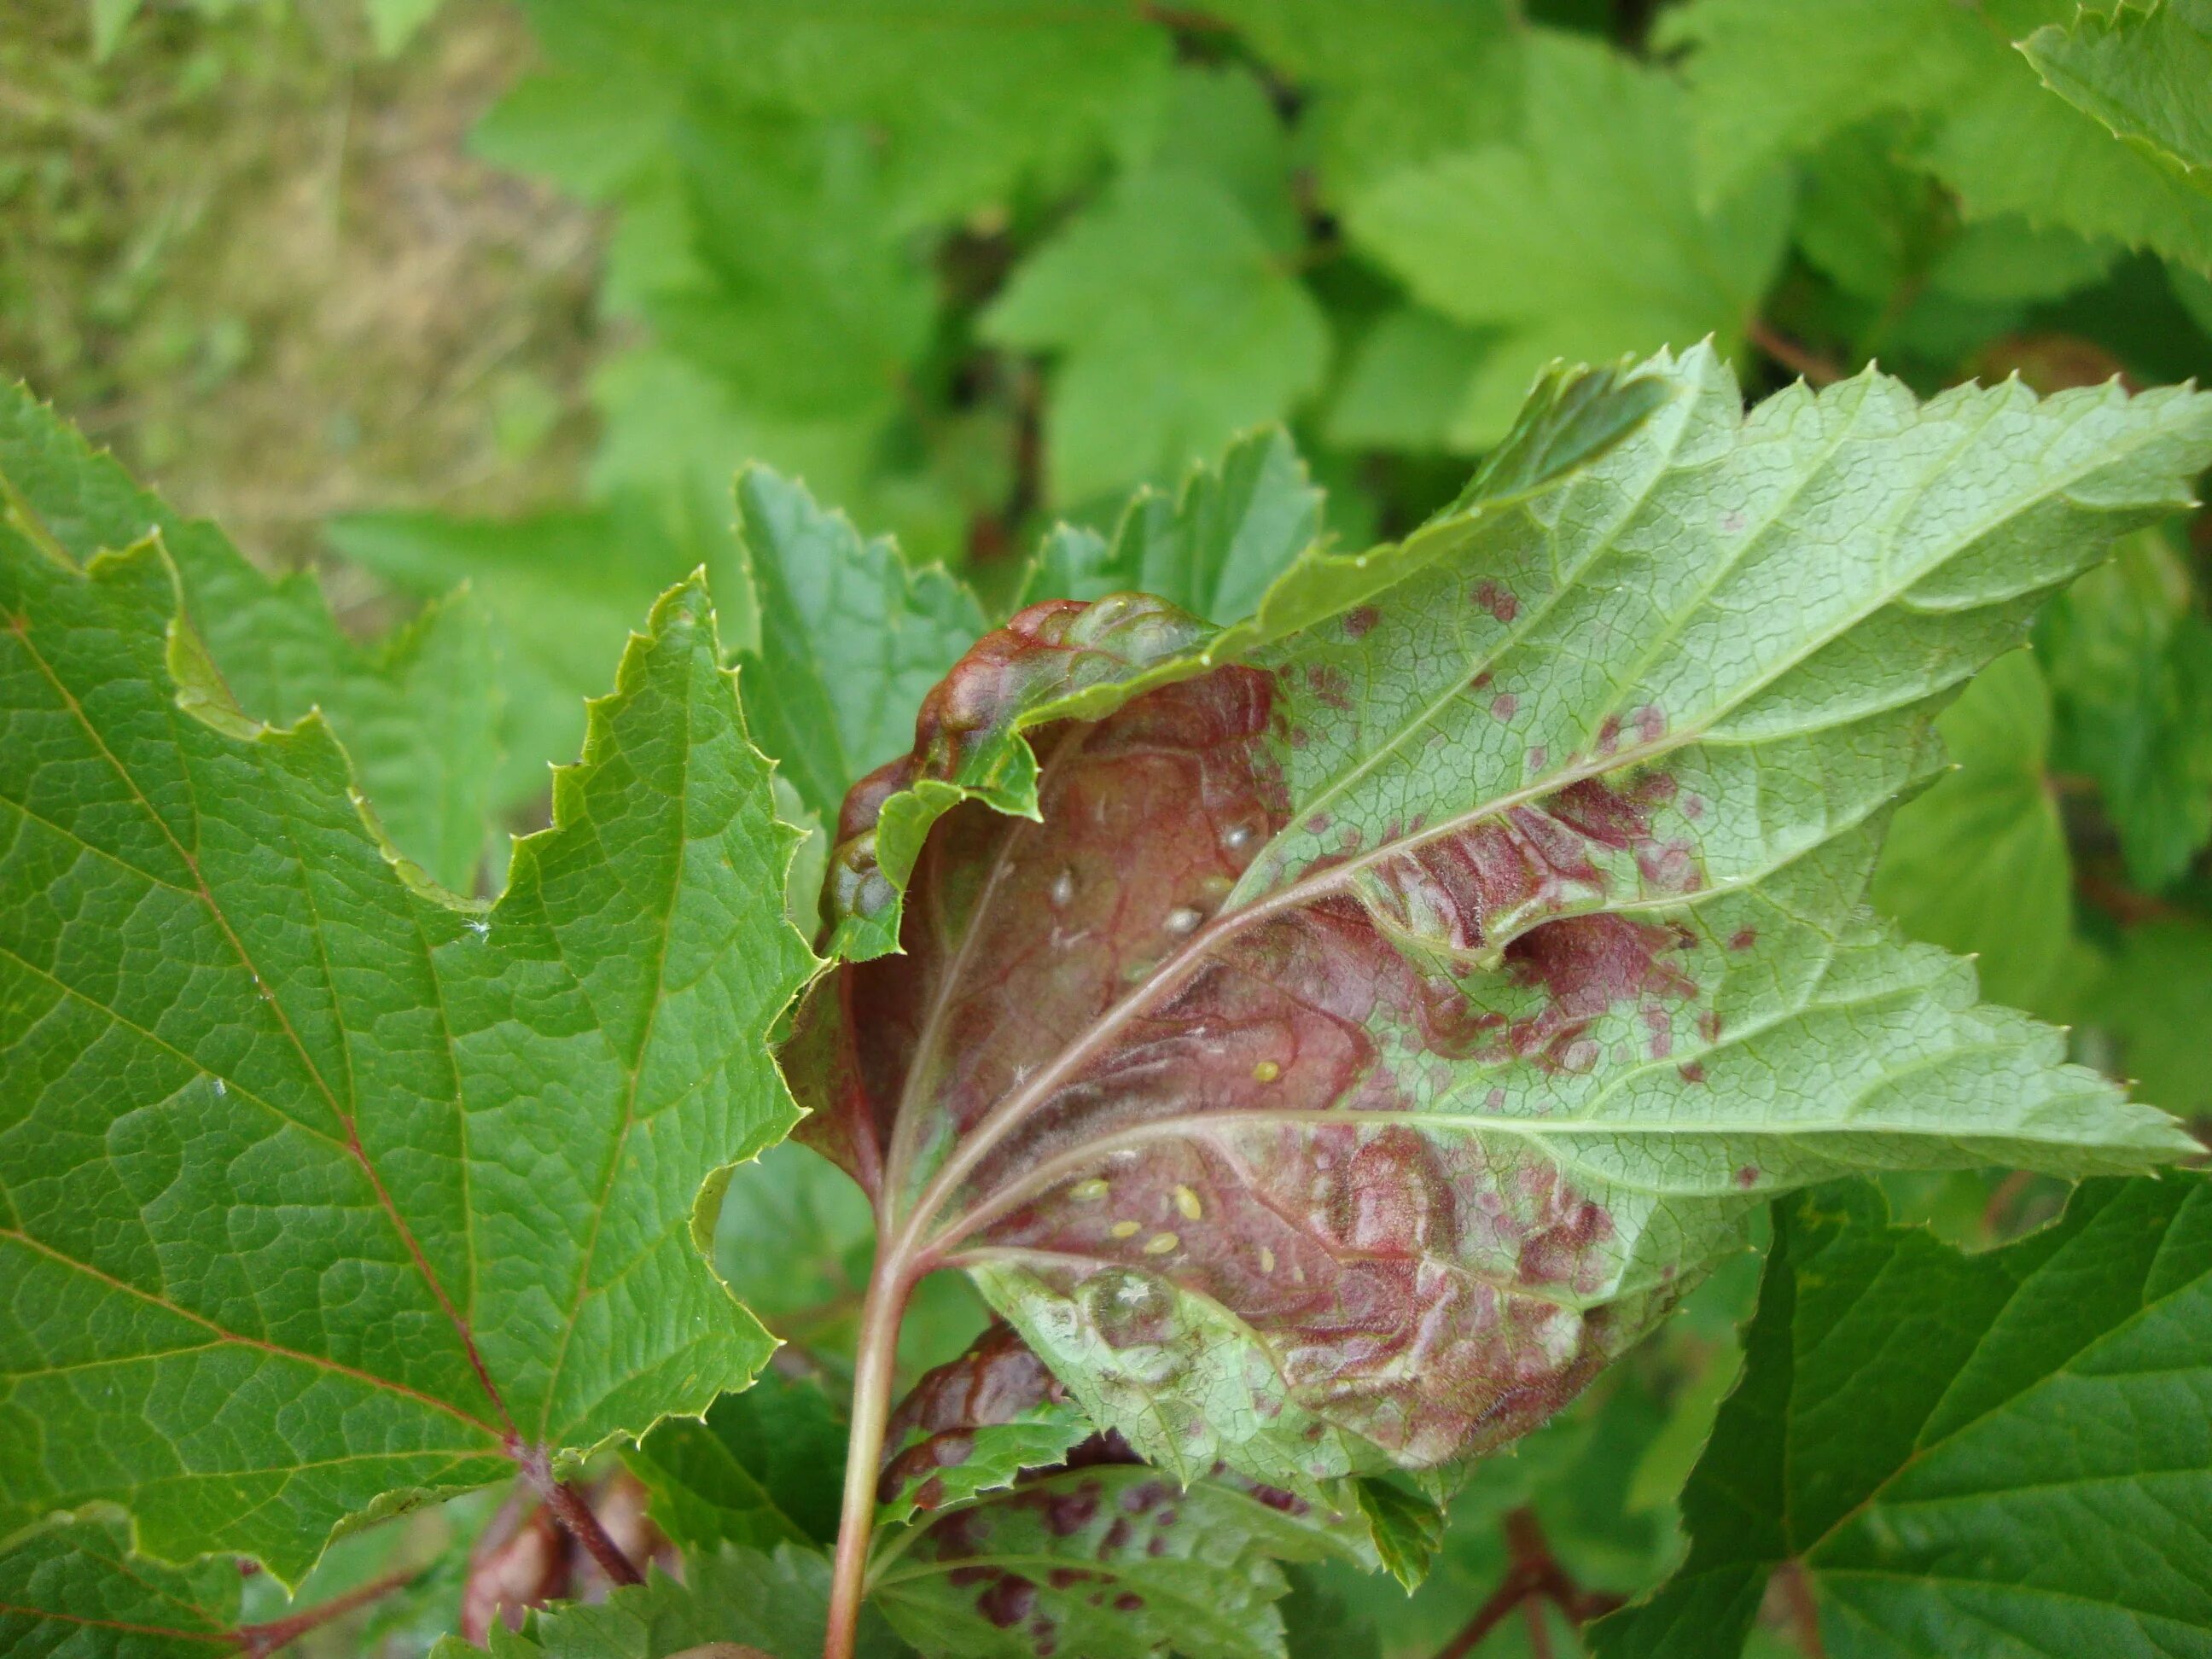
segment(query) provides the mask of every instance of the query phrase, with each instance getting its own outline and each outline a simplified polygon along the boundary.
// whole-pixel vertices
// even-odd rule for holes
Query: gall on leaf
[[[1881,375],[1783,393],[1747,415],[1728,368],[1705,348],[1640,369],[1647,412],[1558,468],[1513,464],[1514,494],[1463,501],[1397,549],[1302,556],[1244,623],[1065,713],[1022,689],[1067,678],[1067,641],[1132,611],[1128,598],[1024,617],[980,643],[929,699],[912,757],[855,789],[846,808],[842,870],[884,826],[920,827],[903,902],[832,874],[832,909],[897,927],[902,954],[846,963],[810,994],[784,1056],[814,1142],[861,1180],[884,1223],[878,1282],[896,1285],[946,1261],[963,1267],[1089,1414],[1170,1478],[1198,1480],[1217,1463],[1314,1498],[1345,1474],[1438,1468],[1505,1445],[1544,1420],[1670,1309],[1773,1194],[1853,1171],[2002,1164],[2068,1175],[2144,1169],[2191,1147],[2170,1121],[2064,1060],[2061,1034],[1978,1000],[1970,964],[1898,938],[1863,902],[1890,806],[1942,767],[1933,715],[2115,536],[2169,512],[2212,453],[2212,400],[2190,393],[1962,388],[1924,404]],[[951,787],[955,750],[1024,775],[1020,799]]]

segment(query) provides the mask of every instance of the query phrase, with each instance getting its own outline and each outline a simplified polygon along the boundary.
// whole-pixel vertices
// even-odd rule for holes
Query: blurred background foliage
[[[465,580],[491,621],[502,710],[494,801],[510,828],[530,824],[629,627],[670,580],[705,564],[732,651],[775,650],[732,520],[731,476],[749,458],[796,475],[914,566],[945,565],[980,598],[934,589],[950,617],[1004,611],[1039,536],[1060,522],[1109,532],[1133,489],[1168,487],[1254,425],[1285,426],[1347,541],[1398,534],[1450,497],[1540,364],[1718,339],[1753,395],[1880,362],[1923,392],[2016,373],[2042,391],[2120,377],[2146,386],[2212,372],[2212,201],[2203,179],[2052,92],[2014,42],[2074,18],[2061,0],[8,0],[0,42],[0,361],[186,511],[214,516],[268,569],[316,568],[343,621],[366,637]],[[2212,1123],[2212,629],[2205,599],[2212,534],[2203,514],[2135,537],[1944,717],[1958,770],[1900,814],[1876,897],[1918,935],[1978,955],[1988,992],[2072,1026],[2080,1054],[2181,1114]],[[1347,1578],[1306,1582],[1292,1620],[1321,1653],[1433,1653],[1504,1570],[1503,1515],[1532,1511],[1583,1583],[1626,1595],[1663,1571],[1677,1543],[1671,1503],[1730,1377],[1749,1262],[1516,1457],[1486,1466],[1462,1504],[1443,1565],[1419,1597]],[[836,1377],[867,1258],[866,1208],[818,1159],[786,1146],[773,1179],[736,1183],[720,1238],[724,1272],[787,1337],[793,1367]],[[433,1564],[407,1594],[319,1640],[413,1654],[502,1571],[509,1600],[579,1583],[518,1515],[484,1502],[382,1528],[343,1547],[302,1595],[342,1592],[401,1559]],[[1899,1208],[1977,1246],[2047,1218],[2057,1192],[1996,1176],[1897,1184]],[[973,1296],[948,1283],[909,1322],[913,1367],[956,1352],[980,1321]],[[1571,1651],[1572,1632],[1513,1626],[1484,1652]]]

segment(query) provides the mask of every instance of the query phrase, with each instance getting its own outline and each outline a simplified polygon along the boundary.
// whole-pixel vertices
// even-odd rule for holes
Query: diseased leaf
[[[983,1492],[1010,1486],[1025,1470],[1051,1468],[1092,1431],[1043,1364],[1007,1326],[989,1329],[962,1355],[924,1376],[893,1413],[884,1440],[885,1462],[878,1488],[878,1524],[902,1522],[917,1512],[953,1507]]]
[[[1290,436],[1279,428],[1266,428],[1235,441],[1215,464],[1194,465],[1174,494],[1149,488],[1139,489],[1121,513],[1112,542],[1063,525],[1048,535],[1024,577],[1020,605],[1051,599],[1095,599],[1114,592],[1135,591],[1154,595],[1196,617],[1226,623],[1249,616],[1269,585],[1303,552],[1322,538],[1322,492],[1314,486]]]
[[[2019,44],[2051,89],[2161,162],[2179,169],[2197,190],[2212,195],[2212,8],[2203,0],[2126,0],[2108,13],[2082,5],[2069,26],[2047,25]]]
[[[1873,901],[1913,937],[1977,958],[1982,988],[1988,995],[2015,1006],[2039,1007],[2066,957],[2072,936],[2072,864],[2048,773],[2051,699],[2034,657],[2017,651],[1994,663],[1941,718],[1937,725],[1957,769],[1898,811],[1872,890]]]
[[[782,916],[791,833],[775,820],[766,764],[748,744],[702,586],[672,589],[624,654],[613,695],[594,704],[583,760],[556,780],[554,827],[515,845],[507,892],[490,906],[455,899],[392,862],[326,722],[264,727],[238,711],[179,612],[176,573],[156,538],[76,568],[15,524],[0,532],[0,1068],[9,1079],[1,1118],[0,1531],[100,1500],[128,1508],[141,1548],[169,1560],[234,1550],[295,1583],[346,1518],[547,1468],[744,1383],[771,1346],[701,1255],[727,1165],[781,1137],[795,1114],[765,1048],[766,1032],[817,964]]]
[[[736,486],[740,534],[756,588],[762,623],[758,670],[744,677],[749,724],[763,750],[781,763],[807,805],[833,821],[848,788],[862,775],[896,756],[911,743],[913,710],[985,625],[981,609],[969,591],[940,568],[910,571],[887,538],[863,538],[846,515],[821,509],[803,486],[756,465],[739,473]]]
[[[483,617],[472,596],[451,592],[459,572],[421,591],[428,603],[411,624],[374,647],[358,647],[337,627],[311,573],[271,580],[247,562],[213,524],[179,517],[18,385],[0,393],[0,504],[19,534],[44,538],[80,564],[102,550],[122,550],[157,529],[182,580],[187,611],[232,696],[253,718],[286,725],[319,707],[347,750],[380,823],[401,851],[456,892],[471,893],[487,838],[490,775],[497,758],[500,702]]]
[[[1447,437],[1455,449],[1488,448],[1506,429],[1538,369],[1556,356],[1589,360],[1691,345],[1709,334],[1733,352],[1784,249],[1787,230],[1788,181],[1778,173],[1750,178],[1718,209],[1702,210],[1695,199],[1687,96],[1670,77],[1585,40],[1534,30],[1528,52],[1527,125],[1517,141],[1455,154],[1399,174],[1350,203],[1346,220],[1353,238],[1407,283],[1415,299],[1455,323],[1495,331],[1462,392]]]
[[[1799,0],[1783,9],[1757,0],[1697,0],[1663,18],[1657,36],[1663,47],[1687,46],[1705,191],[1719,200],[1780,158],[1808,151],[1839,130],[1885,111],[1912,118],[1907,154],[1956,191],[1970,216],[2020,214],[2032,222],[2152,250],[2202,269],[2212,266],[2212,204],[2169,167],[2114,137],[2098,120],[2051,94],[2013,43],[2047,25],[2070,25],[2078,9],[2073,0],[2005,0],[1966,8],[1945,0]]]
[[[656,1526],[679,1547],[713,1549],[726,1542],[767,1551],[783,1542],[833,1545],[837,1526],[837,1471],[842,1465],[846,1430],[842,1416],[821,1389],[768,1370],[743,1393],[724,1395],[701,1419],[672,1418],[653,1429],[627,1462],[651,1494],[649,1511]]]
[[[1279,1561],[1311,1561],[1351,1553],[1332,1539],[1330,1525],[1291,1494],[1206,1479],[1180,1490],[1152,1470],[1129,1464],[1099,1464],[1046,1475],[889,1539],[875,1569],[872,1599],[901,1634],[927,1654],[970,1659],[1027,1659],[1059,1653],[1093,1659],[1153,1659],[1171,1650],[1185,1659],[1278,1659],[1283,1651],[1283,1623],[1275,1604],[1288,1590]]]
[[[1705,348],[1630,376],[1562,377],[1461,505],[1398,547],[1301,559],[1246,628],[1195,640],[1127,699],[1132,652],[1097,663],[1068,647],[1133,614],[1118,602],[1026,616],[977,646],[925,706],[915,758],[854,792],[831,884],[848,919],[881,926],[894,881],[853,850],[931,818],[900,940],[907,954],[843,966],[805,1003],[787,1059],[814,1113],[804,1132],[857,1176],[918,1259],[963,1264],[1091,1416],[1175,1480],[1230,1467],[1308,1494],[1345,1474],[1442,1466],[1504,1444],[1547,1417],[1669,1310],[1772,1194],[1856,1170],[2001,1164],[2067,1174],[2147,1168],[2192,1143],[2063,1056],[2060,1034],[1976,1000],[1967,965],[1897,939],[1862,902],[1890,805],[1940,767],[1935,712],[2112,537],[2168,513],[2212,450],[2212,399],[2099,387],[2039,402],[2019,385],[1949,392],[1925,405],[1874,373],[1817,394],[1796,387],[1745,416],[1728,370]],[[1091,673],[1102,693],[1041,726],[1038,698]],[[945,783],[981,755],[997,787],[954,803]]]
[[[2212,1501],[2212,1192],[2201,1176],[2087,1184],[2057,1224],[2002,1249],[1961,1256],[1919,1229],[1889,1226],[1881,1199],[1864,1185],[1825,1189],[1782,1203],[1742,1382],[1726,1404],[1683,1499],[1693,1542],[1688,1560],[1655,1597],[1597,1626],[1593,1650],[1605,1659],[1733,1655],[1742,1646],[1771,1571],[1793,1561],[1805,1572],[1832,1659],[1905,1659],[1905,1656],[2198,1653],[2212,1642],[2212,1545],[2199,1521]]]

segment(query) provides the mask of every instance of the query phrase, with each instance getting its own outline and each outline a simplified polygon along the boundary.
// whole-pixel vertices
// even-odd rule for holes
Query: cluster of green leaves
[[[1992,999],[2075,1024],[2074,1054],[2185,1117],[2212,1117],[2212,665],[2200,539],[2179,518],[2207,457],[2203,402],[2016,387],[1915,400],[1977,372],[2039,388],[2212,368],[2212,99],[2202,0],[2087,8],[2022,0],[1696,0],[1618,26],[1607,9],[1502,0],[526,4],[544,52],[479,143],[610,208],[604,298],[638,327],[602,368],[605,438],[582,502],[520,522],[382,514],[333,526],[335,545],[425,608],[372,647],[333,622],[311,579],[258,574],[211,527],[178,518],[24,395],[0,407],[0,1646],[70,1659],[258,1651],[371,1589],[389,1591],[368,1640],[416,1652],[453,1625],[488,1489],[526,1500],[617,1448],[682,1562],[489,1638],[494,1652],[653,1659],[711,1641],[809,1659],[823,1641],[842,1408],[875,1218],[819,1155],[779,1142],[797,1117],[769,1053],[826,957],[878,956],[896,942],[899,894],[939,813],[1042,798],[1024,730],[1259,662],[1314,690],[1306,807],[1391,839],[1413,810],[1479,821],[1565,787],[1536,756],[1657,707],[1676,723],[1588,779],[1630,788],[1664,762],[1722,810],[1675,827],[1714,871],[1711,904],[1653,890],[1638,899],[1711,947],[1755,933],[1725,1011],[1746,1043],[1683,1024],[1668,1079],[1543,1152],[1623,1218],[1576,1316],[1600,1306],[1626,1341],[1673,1304],[1645,1275],[1704,1272],[1771,1196],[1849,1170],[1884,1176],[1892,1200],[1976,1243],[2056,1203],[2057,1179],[2179,1155],[2189,1144]],[[2194,1650],[2212,1637],[2203,1182],[2113,1181],[2020,1243],[1966,1256],[1893,1224],[1869,1185],[1825,1186],[1778,1203],[1741,1362],[1732,1320],[1751,1312],[1747,1263],[1718,1276],[1519,1454],[1456,1471],[1444,1527],[1426,1498],[1372,1475],[1379,1443],[1273,1394],[1249,1330],[1188,1299],[1175,1352],[1132,1367],[1062,1282],[1003,1256],[979,1275],[1068,1392],[957,1431],[972,1445],[885,1494],[859,1651],[1412,1656],[1434,1650],[1509,1569],[1506,1513],[1539,1518],[1573,1576],[1645,1601],[1583,1632],[1502,1629],[1485,1652],[1784,1650],[1793,1620],[1833,1654]],[[1017,705],[945,774],[894,794],[858,848],[839,804],[975,637],[1019,605],[1140,589],[1176,606]],[[1476,1115],[1581,1109],[1547,1076],[1435,1085],[1423,1128],[1451,1147],[1538,1140]],[[925,1280],[901,1330],[901,1376],[956,1364],[986,1316],[964,1279]],[[1745,423],[1724,358],[1758,385],[1879,355],[1900,380],[1772,398]],[[1711,337],[1632,377],[1550,382],[1522,410],[1530,376],[1553,356],[1599,359]],[[1478,1006],[1510,978],[1415,916],[1392,936],[1448,963]],[[1194,1477],[1170,1502],[1152,1468],[1104,1459],[1057,1466],[1095,1428]],[[1294,823],[1230,907],[1319,866]],[[1292,1492],[1280,1441],[1314,1427],[1346,1462]],[[1115,1263],[1116,1284],[1187,1296],[1182,1257]],[[1282,1435],[1207,1418],[1225,1389],[1287,1413]],[[1684,1104],[1732,1114],[1711,1158],[1686,1151]],[[1478,579],[1516,574],[1510,607],[1447,608]],[[443,1498],[428,1543],[380,1516]]]

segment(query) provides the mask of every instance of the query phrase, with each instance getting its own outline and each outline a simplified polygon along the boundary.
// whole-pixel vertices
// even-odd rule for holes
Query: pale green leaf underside
[[[1607,1218],[1567,1280],[1530,1279],[1516,1230],[1462,1224],[1434,1267],[1558,1306],[1557,1340],[1626,1346],[1719,1254],[1737,1245],[1749,1210],[1773,1194],[1855,1170],[2002,1164],[2070,1175],[2139,1170],[2194,1149],[2171,1121],[2064,1060],[2061,1034],[1978,999],[1972,968],[1930,947],[1905,944],[1865,908],[1866,887],[1891,805],[1942,766],[1932,718],[1970,674],[2021,639],[2037,605],[2125,531],[2172,512],[2212,453],[2212,400],[2183,390],[2129,398],[2112,386],[2038,401],[2021,386],[1960,389],[1925,404],[1873,373],[1816,395],[1799,386],[1744,415],[1728,369],[1704,349],[1648,368],[1672,399],[1600,459],[1463,526],[1456,545],[1368,593],[1356,612],[1258,647],[1247,660],[1273,671],[1288,820],[1223,902],[1214,930],[1334,892],[1352,893],[1413,961],[1450,981],[1492,1042],[1455,1054],[1386,1008],[1368,1023],[1404,1105],[1319,1114],[1198,1110],[1127,1133],[1132,1148],[1167,1135],[1198,1139],[1230,1168],[1280,1158],[1283,1133],[1356,1121],[1363,1141],[1408,1126],[1471,1182],[1584,1198]],[[1375,1466],[1376,1454],[1332,1407],[1291,1395],[1286,1363],[1231,1313],[1158,1274],[1178,1310],[1157,1344],[1109,1341],[1115,1297],[1149,1267],[1081,1278],[1013,1248],[981,1253],[980,1281],[1087,1407],[1164,1468],[1194,1474],[1222,1456],[1258,1478],[1291,1485]],[[1577,840],[1597,879],[1563,876],[1521,909],[1491,908],[1478,945],[1460,936],[1449,894],[1409,865],[1405,848],[1486,824],[1568,834],[1578,780],[1636,799],[1649,824],[1632,844]],[[1621,990],[1562,1047],[1535,1053],[1502,1034],[1546,1017],[1544,988],[1498,956],[1512,937],[1550,918],[1596,911],[1658,930],[1653,975]],[[1123,1140],[1110,1133],[1060,1157],[1071,1181]],[[1397,1447],[1391,1455],[1418,1464],[1449,1449]]]
[[[258,726],[231,706],[177,614],[176,577],[158,539],[76,569],[9,528],[0,536],[0,1528],[100,1499],[128,1507],[144,1548],[171,1559],[234,1549],[296,1581],[337,1523],[409,1492],[457,1490],[691,1412],[753,1375],[770,1344],[701,1257],[721,1168],[781,1137],[795,1115],[763,1045],[767,1029],[814,964],[781,908],[791,835],[775,822],[765,763],[750,748],[700,586],[673,589],[625,654],[615,694],[594,705],[584,760],[557,780],[555,828],[517,844],[507,892],[489,908],[459,902],[394,866],[325,723]]]

